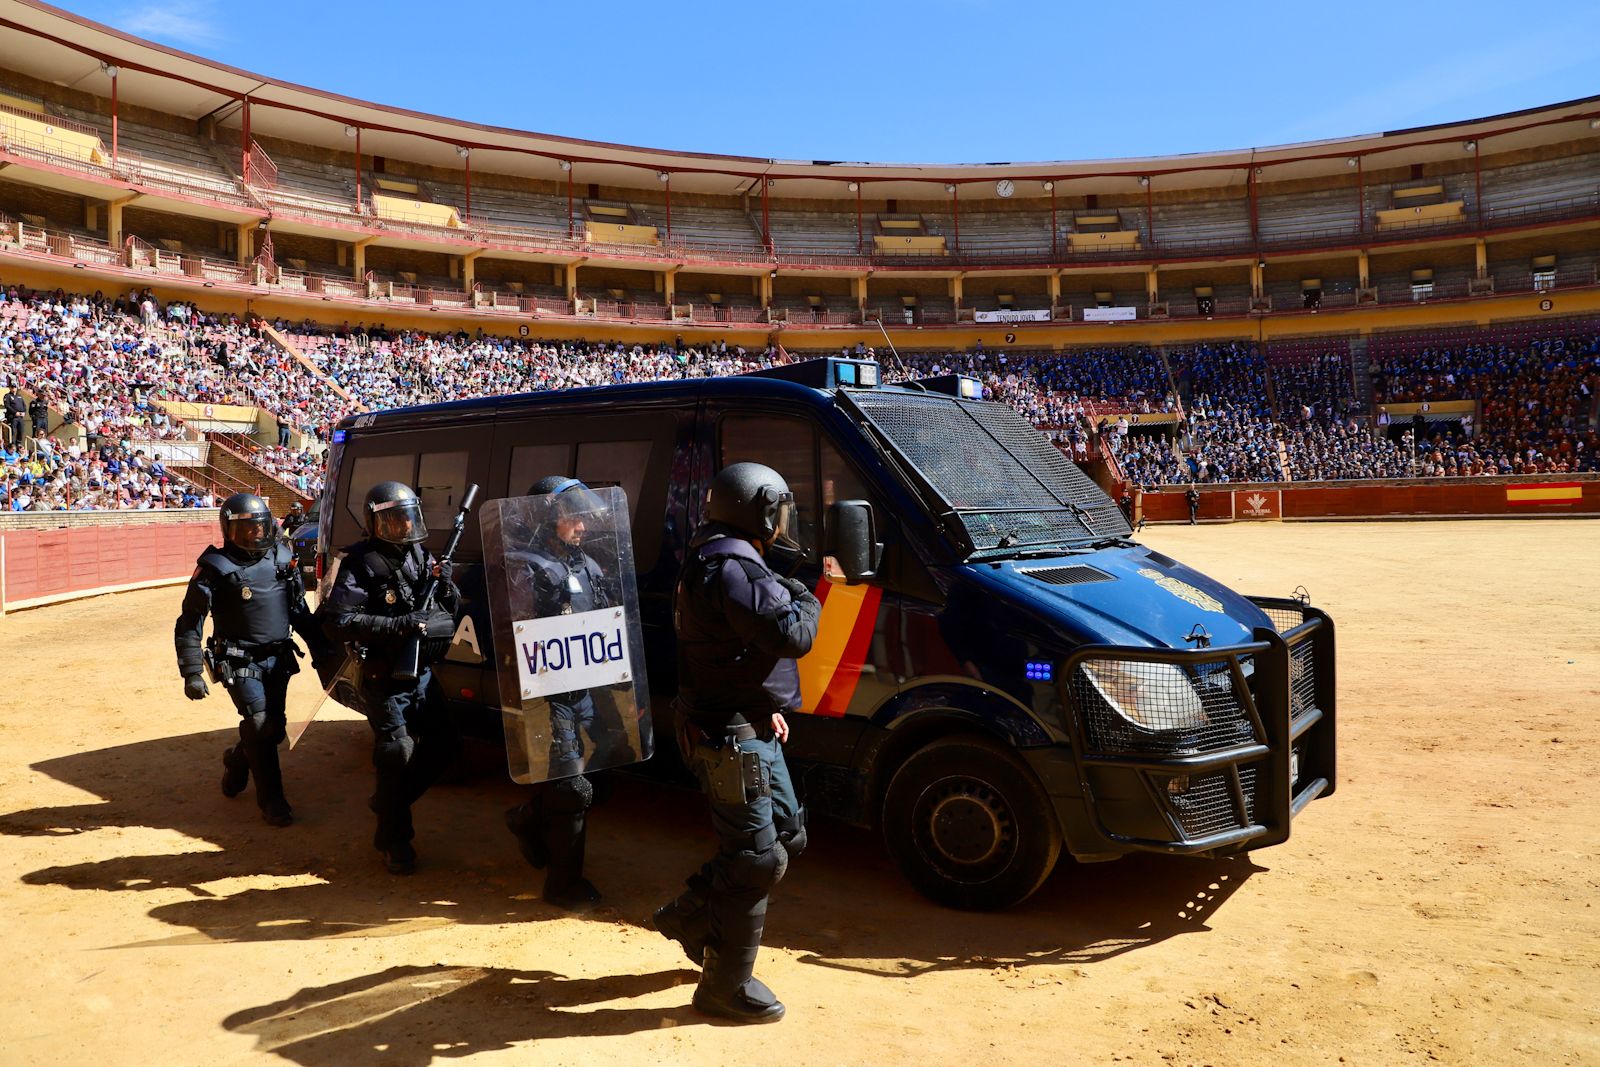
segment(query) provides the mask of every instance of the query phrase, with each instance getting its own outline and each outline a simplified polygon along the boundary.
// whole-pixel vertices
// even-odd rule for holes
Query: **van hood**
[[[1212,647],[1252,641],[1254,629],[1273,625],[1264,612],[1239,593],[1177,561],[1139,545],[1129,544],[1059,557],[967,565],[981,584],[1002,587],[996,591],[1023,600],[1042,612],[1053,629],[1071,638],[1074,643],[1099,643],[1156,648],[1191,649],[1196,646],[1186,638],[1198,624],[1210,635]]]

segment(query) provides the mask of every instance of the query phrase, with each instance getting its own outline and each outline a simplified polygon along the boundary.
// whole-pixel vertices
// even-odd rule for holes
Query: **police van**
[[[1334,622],[1304,598],[1245,596],[1134,540],[1123,514],[1096,484],[1011,407],[982,400],[978,381],[957,375],[884,385],[877,362],[832,357],[735,377],[618,385],[466,400],[348,417],[334,431],[322,511],[318,569],[326,574],[330,552],[361,538],[360,504],[369,486],[391,479],[417,486],[438,552],[466,486],[479,483],[486,498],[520,495],[552,473],[626,490],[656,734],[668,739],[676,674],[670,600],[712,476],[727,463],[756,460],[781,472],[795,493],[803,553],[797,573],[823,600],[818,638],[799,666],[806,714],[794,717],[786,753],[809,811],[876,828],[908,878],[925,895],[956,908],[997,909],[1025,899],[1047,878],[1063,850],[1082,862],[1139,852],[1219,856],[1284,842],[1299,811],[1336,787]],[[434,671],[454,709],[499,725],[499,692],[474,514],[455,571],[468,603],[449,653]]]

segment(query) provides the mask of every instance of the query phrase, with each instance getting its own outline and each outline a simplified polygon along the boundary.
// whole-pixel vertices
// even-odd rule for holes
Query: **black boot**
[[[549,863],[549,855],[540,826],[541,805],[537,795],[533,800],[506,811],[504,818],[506,827],[516,839],[522,856],[535,869],[544,869]]]
[[[668,939],[678,942],[691,962],[698,966],[702,965],[705,952],[710,939],[710,919],[708,907],[709,882],[703,874],[698,873],[688,879],[688,888],[674,900],[656,910],[651,917],[651,925]]]
[[[784,1016],[785,1009],[769,988],[753,976],[753,968],[759,951],[768,901],[765,888],[740,887],[732,889],[715,881],[708,907],[711,917],[711,941],[705,949],[702,976],[693,998],[693,1007],[704,1013],[744,1023],[776,1022]]]
[[[244,754],[238,746],[226,749],[223,756],[224,772],[221,781],[221,790],[223,795],[230,799],[240,794],[247,787],[249,776],[249,764]]]
[[[549,860],[549,868],[543,892],[543,900],[559,907],[577,910],[600,903],[601,893],[582,875],[586,838],[585,818],[583,812],[565,813],[546,810],[542,820],[542,837]]]
[[[699,1012],[743,1023],[775,1023],[784,1017],[785,1007],[765,984],[752,976],[756,948],[736,948],[732,954],[723,954],[717,947],[706,947],[702,977],[692,1000],[693,1005]]]

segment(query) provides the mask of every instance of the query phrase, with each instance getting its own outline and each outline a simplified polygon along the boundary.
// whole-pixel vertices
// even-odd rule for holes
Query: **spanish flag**
[[[1544,483],[1525,485],[1507,485],[1506,490],[1506,500],[1509,505],[1565,505],[1581,502],[1583,497],[1583,483],[1568,482],[1570,483]]]
[[[823,579],[815,591],[823,606],[817,634],[810,653],[798,661],[803,707],[804,712],[829,717],[844,717],[854,694],[876,625],[882,590],[872,585],[835,585]]]

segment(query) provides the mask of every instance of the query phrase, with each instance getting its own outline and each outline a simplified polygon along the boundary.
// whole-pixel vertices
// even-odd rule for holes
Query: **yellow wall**
[[[104,165],[109,162],[109,154],[105,152],[98,136],[52,125],[46,116],[36,119],[0,111],[0,132],[6,142],[15,142],[31,148],[69,157],[80,161]]]
[[[457,211],[449,205],[430,203],[375,194],[371,198],[375,212],[379,217],[445,227],[459,228],[461,224]]]

